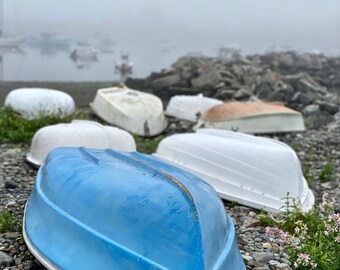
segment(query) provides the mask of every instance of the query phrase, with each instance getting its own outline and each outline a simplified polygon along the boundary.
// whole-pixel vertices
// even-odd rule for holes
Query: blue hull
[[[153,157],[136,153],[125,153],[106,150],[90,150],[82,148],[60,148],[51,152],[44,166],[40,168],[35,185],[26,207],[24,226],[24,234],[31,250],[34,249],[36,256],[50,268],[71,269],[227,269],[236,270],[245,268],[235,240],[234,226],[225,212],[224,207],[216,192],[210,186],[193,175],[160,161]]]

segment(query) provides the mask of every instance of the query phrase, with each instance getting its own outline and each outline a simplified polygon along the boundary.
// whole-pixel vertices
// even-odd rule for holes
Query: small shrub
[[[335,171],[334,167],[332,163],[328,162],[322,169],[320,173],[319,178],[322,182],[326,182],[331,181],[335,173]]]
[[[0,233],[8,232],[9,231],[13,231],[15,223],[12,215],[10,212],[1,212],[0,215]]]
[[[292,206],[288,200],[286,204],[286,211],[282,215],[282,220],[273,227],[266,227],[266,233],[272,243],[276,244],[280,253],[286,252],[288,255],[294,269],[302,270],[311,269],[317,269],[338,270],[340,265],[340,256],[338,256],[340,249],[340,214],[334,212],[334,207],[335,201],[326,193],[324,193],[321,205],[316,205],[308,212],[304,213],[295,205]]]

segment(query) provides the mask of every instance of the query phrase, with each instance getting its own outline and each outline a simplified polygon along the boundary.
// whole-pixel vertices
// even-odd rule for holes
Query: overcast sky
[[[314,48],[340,47],[340,0],[192,0],[48,0],[4,0],[5,32],[12,33],[28,34],[52,31],[68,34],[76,34],[80,36],[93,35],[97,33],[105,33],[114,35],[118,39],[127,41],[138,40],[145,45],[149,39],[166,38],[178,42],[184,42],[204,43],[211,42],[211,46],[218,46],[222,44],[234,44],[247,49],[258,48],[269,45],[289,45],[295,48],[310,50]]]

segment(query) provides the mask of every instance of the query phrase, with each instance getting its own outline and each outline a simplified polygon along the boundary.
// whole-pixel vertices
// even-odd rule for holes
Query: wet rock
[[[276,269],[287,270],[291,269],[288,264],[284,263],[280,263],[276,265]]]
[[[304,106],[309,105],[313,103],[317,100],[319,96],[314,92],[300,92],[299,90],[300,95],[298,95],[297,102],[303,105]]]
[[[329,123],[328,128],[331,130],[335,130],[340,129],[340,112],[336,113],[333,117],[333,119],[331,123]]]
[[[333,115],[337,113],[339,110],[339,106],[331,103],[321,102],[317,103],[319,104],[320,111],[323,111]]]
[[[225,101],[231,100],[235,93],[235,90],[229,89],[220,89],[213,97],[217,99],[219,99]]]
[[[246,88],[241,88],[243,89],[239,89],[233,96],[234,99],[241,101],[249,100],[250,96],[251,98],[252,93],[250,89]]]
[[[259,99],[267,100],[269,97],[274,91],[274,90],[271,83],[269,82],[262,82],[257,85],[256,86],[254,90],[254,94],[256,94]]]
[[[264,249],[271,249],[272,247],[273,246],[269,243],[263,243],[262,246]]]
[[[12,240],[14,240],[20,236],[21,235],[17,232],[8,232],[4,234],[4,238]]]
[[[268,97],[268,100],[273,101],[278,101],[283,102],[287,104],[291,101],[294,95],[295,91],[292,86],[282,81],[276,81],[274,84],[273,88],[274,92]]]
[[[256,267],[252,269],[254,270],[269,270],[271,269],[267,266],[259,266],[261,267]]]
[[[320,109],[319,105],[314,104],[305,107],[302,112],[304,117],[304,121],[307,128],[314,129],[320,128],[322,126],[332,121],[333,119],[331,115],[325,112],[320,111]]]
[[[270,260],[274,260],[275,256],[273,253],[267,252],[255,252],[252,254],[255,260],[255,261],[264,263],[268,263]]]
[[[253,257],[252,257],[248,255],[242,255],[243,259],[244,260],[246,264],[248,264],[254,260]]]
[[[12,265],[14,261],[13,257],[12,257],[6,253],[1,251],[0,252],[0,267],[4,267]]]
[[[163,89],[165,89],[175,85],[179,83],[181,79],[179,75],[177,74],[172,74],[174,75],[169,75],[155,80],[152,82],[152,86],[153,88],[158,90]]]
[[[18,187],[18,186],[13,180],[7,179],[9,180],[5,180],[4,185],[6,189],[14,189]]]
[[[213,68],[210,69],[203,73],[198,77],[193,79],[192,80],[191,82],[193,87],[199,90],[203,90],[210,89],[214,88],[215,85],[219,84],[222,79],[222,77],[217,69]]]

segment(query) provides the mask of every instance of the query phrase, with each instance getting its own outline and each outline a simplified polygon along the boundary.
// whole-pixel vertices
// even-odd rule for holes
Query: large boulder
[[[265,82],[261,82],[255,86],[254,93],[259,99],[263,100],[267,100],[271,96],[274,91],[273,86],[271,82],[263,81]]]
[[[181,81],[181,77],[177,74],[171,74],[173,75],[168,75],[157,79],[152,82],[152,85],[153,89],[158,89],[156,90],[162,89],[166,89],[177,84]]]
[[[273,93],[269,96],[269,100],[272,101],[278,101],[283,102],[287,104],[292,100],[295,91],[292,86],[282,81],[276,81],[273,86]]]
[[[312,104],[305,107],[302,111],[302,113],[304,117],[305,126],[309,129],[317,129],[331,122],[333,119],[332,115],[324,111],[320,111],[320,106],[316,104]]]
[[[211,68],[204,72],[199,76],[198,77],[191,80],[191,82],[192,86],[198,90],[208,90],[213,88],[221,82],[222,78],[220,71],[214,68]]]

